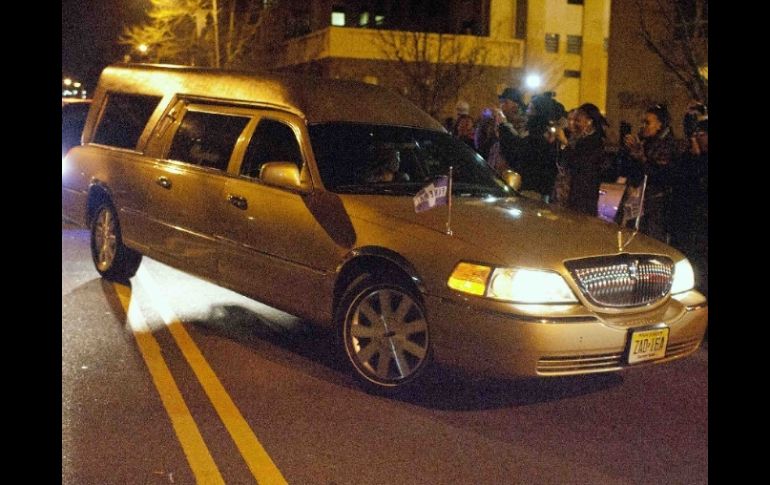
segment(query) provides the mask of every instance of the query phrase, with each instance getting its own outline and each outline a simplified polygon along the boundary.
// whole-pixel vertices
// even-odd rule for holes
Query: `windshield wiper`
[[[331,189],[333,192],[344,193],[368,193],[379,192],[380,190],[379,188],[370,184],[349,184],[347,185],[342,185],[336,186]]]
[[[492,196],[499,197],[500,188],[495,187],[491,187],[479,185],[463,183],[453,184],[453,195],[459,197],[490,197]]]
[[[333,188],[332,192],[343,193],[377,194],[414,195],[417,191],[417,184],[413,182],[378,182],[380,183],[356,184],[341,185]]]

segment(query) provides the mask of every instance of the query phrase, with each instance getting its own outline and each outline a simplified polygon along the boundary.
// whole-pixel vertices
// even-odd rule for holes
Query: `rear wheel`
[[[96,269],[106,280],[126,280],[135,274],[141,262],[142,255],[125,246],[122,241],[119,222],[115,210],[111,204],[103,203],[97,209],[91,225],[91,253]]]
[[[380,392],[395,392],[412,385],[429,365],[432,356],[429,326],[422,303],[413,290],[406,285],[386,278],[366,274],[354,280],[344,294],[337,315],[340,343],[344,350],[345,358],[352,368],[358,380],[370,389]]]

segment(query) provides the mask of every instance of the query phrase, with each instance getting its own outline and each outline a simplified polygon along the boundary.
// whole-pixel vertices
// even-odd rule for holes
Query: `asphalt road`
[[[139,272],[127,286],[101,281],[90,260],[87,231],[62,224],[62,484],[236,483],[354,484],[708,484],[708,348],[703,348],[689,358],[665,365],[644,367],[617,374],[525,381],[475,379],[441,368],[432,382],[418,393],[397,400],[363,393],[330,354],[331,337],[293,317],[145,258]]]

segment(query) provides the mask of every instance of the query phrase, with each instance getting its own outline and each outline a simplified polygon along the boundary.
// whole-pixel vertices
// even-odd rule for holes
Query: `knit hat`
[[[499,100],[508,99],[515,102],[521,106],[525,106],[522,93],[518,89],[511,87],[506,87],[503,91],[499,96]]]

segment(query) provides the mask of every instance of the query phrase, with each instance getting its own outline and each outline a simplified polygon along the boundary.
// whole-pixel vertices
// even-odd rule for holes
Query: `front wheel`
[[[136,274],[143,255],[125,246],[122,241],[120,227],[115,210],[110,203],[104,203],[97,208],[96,213],[91,225],[91,253],[97,271],[106,279],[114,281],[124,281]]]
[[[416,381],[430,363],[432,354],[428,320],[420,300],[412,290],[403,285],[370,275],[363,275],[354,281],[344,293],[338,313],[338,323],[339,335],[346,359],[354,371],[357,379],[370,389],[379,392],[392,392],[401,390]]]

